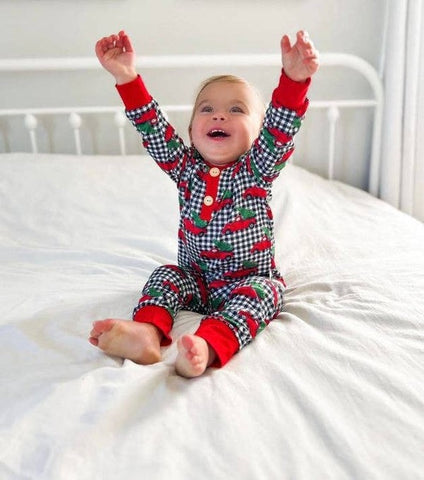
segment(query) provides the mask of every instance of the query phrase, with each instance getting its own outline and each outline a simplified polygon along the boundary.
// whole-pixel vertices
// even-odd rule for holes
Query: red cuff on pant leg
[[[173,319],[169,312],[168,312],[166,308],[154,305],[148,305],[141,308],[136,313],[133,317],[134,321],[142,323],[148,323],[152,324],[158,328],[163,335],[161,342],[161,346],[167,346],[172,343],[172,339],[169,334],[172,328],[173,323]]]
[[[209,345],[213,348],[216,354],[216,359],[210,366],[219,368],[225,365],[239,349],[239,344],[237,339],[231,328],[221,321],[214,318],[205,318],[201,323],[195,334],[207,341]]]

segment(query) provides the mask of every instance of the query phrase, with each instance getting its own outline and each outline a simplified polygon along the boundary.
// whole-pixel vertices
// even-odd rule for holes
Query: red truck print
[[[254,288],[250,286],[246,285],[245,286],[241,286],[237,287],[231,292],[231,296],[240,295],[253,299],[258,299],[258,294]]]
[[[254,318],[250,312],[241,310],[243,311],[239,311],[239,315],[243,317],[244,317],[250,332],[252,338],[255,338],[257,334],[260,322]]]
[[[175,132],[174,128],[170,125],[168,125],[166,129],[164,138],[167,143],[174,137]]]
[[[167,264],[166,267],[180,275],[180,277],[185,278],[186,278],[186,275],[182,269],[176,265],[171,264]]]
[[[158,166],[164,171],[167,172],[169,172],[176,168],[178,165],[180,160],[178,157],[174,157],[176,158],[173,161],[169,162],[163,162],[157,161]]]
[[[223,235],[224,234],[231,232],[236,232],[250,227],[256,224],[256,218],[242,219],[241,218],[236,220],[225,225],[222,231]]]
[[[135,121],[136,125],[144,124],[145,123],[149,123],[153,125],[157,123],[158,121],[157,115],[155,110],[151,109],[143,114],[136,120]]]
[[[212,289],[220,289],[228,285],[228,281],[219,279],[211,282],[210,281],[209,288]]]
[[[213,259],[224,260],[230,258],[234,256],[234,251],[233,253],[234,247],[230,244],[223,241],[218,240],[214,242],[215,246],[210,250],[205,250],[200,253],[201,258]]]
[[[230,258],[234,256],[234,253],[232,252],[225,251],[221,251],[217,249],[211,249],[213,250],[206,251],[206,250],[201,252],[200,255],[203,258],[209,259],[224,260]]]
[[[156,111],[152,109],[143,114],[137,119],[135,121],[136,129],[140,132],[145,134],[149,134],[154,133],[155,129],[154,125],[158,122]],[[147,147],[147,145],[144,146]]]
[[[186,218],[184,220],[184,228],[189,232],[196,236],[198,235],[200,236],[205,234],[206,232],[206,227],[198,226],[190,219]]]
[[[172,291],[177,294],[179,294],[180,293],[180,289],[174,284],[170,281],[168,280],[164,280],[162,284],[165,287],[167,287]]]
[[[250,251],[250,253],[258,252],[260,251],[264,251],[272,247],[272,243],[269,238],[264,238],[264,239],[260,241],[255,243],[252,247]]]
[[[265,189],[255,186],[253,186],[248,188],[243,192],[242,197],[246,199],[247,198],[266,198],[267,196],[267,192]]]
[[[232,198],[228,198],[226,199],[222,199],[215,202],[214,210],[215,212],[219,211],[232,204],[233,202]]]
[[[169,125],[168,125],[165,132],[165,139],[167,146],[169,150],[173,150],[179,147],[180,145],[179,141],[175,137],[175,131],[173,127]]]
[[[225,191],[220,199],[215,202],[214,210],[215,212],[224,209],[224,208],[233,204],[233,195],[231,191],[229,190],[225,190]]]
[[[251,285],[243,285],[234,289],[231,293],[231,295],[242,295],[254,299],[264,299],[266,295],[265,291],[260,284],[256,282],[252,282]]]
[[[250,227],[257,223],[256,215],[254,211],[243,208],[238,208],[239,214],[235,220],[226,224],[221,232],[224,234],[231,232],[236,232]]]
[[[257,273],[258,269],[257,263],[255,262],[249,261],[245,261],[242,268],[238,270],[231,271],[225,272],[223,276],[226,278],[235,279],[243,278],[244,277]]]
[[[276,128],[269,128],[265,130],[275,139],[274,141],[276,146],[281,146],[288,143],[292,140],[292,137],[288,135],[280,130]]]

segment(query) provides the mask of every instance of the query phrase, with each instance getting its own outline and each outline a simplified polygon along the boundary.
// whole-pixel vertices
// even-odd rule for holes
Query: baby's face
[[[208,163],[218,166],[222,166],[234,161],[249,149],[258,134],[262,119],[261,110],[257,96],[247,84],[219,81],[210,84],[202,90],[195,105],[192,123],[190,131],[190,138],[193,145]]]

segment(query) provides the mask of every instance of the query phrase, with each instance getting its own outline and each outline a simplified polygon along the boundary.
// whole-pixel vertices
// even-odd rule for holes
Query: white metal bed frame
[[[374,109],[373,126],[368,191],[374,196],[378,196],[378,190],[380,170],[380,150],[384,99],[382,83],[376,71],[369,63],[354,55],[338,53],[322,53],[320,57],[321,67],[338,66],[350,68],[362,74],[371,86],[374,99],[337,100],[311,101],[310,108],[319,109],[326,109],[329,125],[329,146],[328,179],[334,179],[334,172],[336,128],[341,108],[353,108],[361,107]],[[121,107],[60,107],[53,108],[0,109],[0,117],[11,116],[23,116],[25,126],[29,133],[32,152],[37,154],[38,148],[36,132],[39,115],[68,115],[70,126],[73,130],[76,155],[82,155],[80,131],[84,114],[106,113],[113,114],[118,133],[120,155],[126,155],[126,144],[124,130],[127,121]],[[210,67],[263,66],[278,66],[282,63],[280,55],[269,54],[259,55],[184,55],[162,56],[137,56],[137,65],[143,69]],[[13,59],[0,59],[0,72],[59,71],[94,70],[101,68],[96,58],[86,57],[67,58]],[[191,110],[192,105],[165,105],[161,108],[166,112],[182,112]]]

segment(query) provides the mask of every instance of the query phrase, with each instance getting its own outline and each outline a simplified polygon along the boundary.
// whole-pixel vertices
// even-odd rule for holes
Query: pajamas
[[[259,135],[249,151],[232,163],[219,167],[207,164],[193,147],[187,147],[164,117],[157,103],[147,91],[140,77],[132,82],[117,87],[127,109],[127,116],[143,137],[143,144],[162,170],[176,183],[179,192],[180,220],[178,235],[178,266],[166,265],[156,269],[145,286],[133,316],[134,321],[145,321],[155,324],[164,334],[164,345],[171,342],[169,335],[175,315],[182,309],[198,312],[203,315],[197,334],[206,340],[218,354],[215,366],[222,366],[240,349],[249,343],[283,308],[284,281],[275,263],[274,250],[273,218],[270,206],[272,184],[284,167],[294,148],[293,137],[299,128],[308,104],[306,93],[309,83],[301,84],[292,81],[282,73],[279,85],[274,92]]]
[[[171,343],[169,332],[172,327],[172,320],[181,309],[197,312],[204,315],[200,326],[196,334],[204,338],[214,349],[218,354],[216,366],[221,366],[238,350],[248,344],[282,309],[284,286],[280,280],[258,276],[248,276],[238,281],[234,281],[224,284],[215,282],[210,285],[204,284],[204,278],[200,272],[189,271],[173,265],[165,265],[159,267],[154,271],[144,289],[138,305],[135,310],[135,318],[144,321],[150,321],[156,311],[145,307],[165,307],[169,314],[168,320],[158,325],[164,334],[163,346]]]

